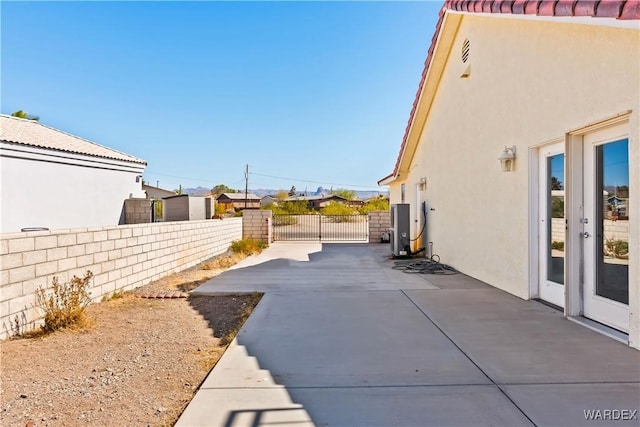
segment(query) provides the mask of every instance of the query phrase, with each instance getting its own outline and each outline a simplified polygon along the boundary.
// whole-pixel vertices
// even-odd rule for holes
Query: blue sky
[[[1,2],[2,45],[1,110],[5,115],[21,109],[40,117],[40,122],[147,160],[146,181],[167,188],[225,185],[243,188],[245,163],[250,167],[250,188],[315,189],[319,185],[357,189],[376,189],[376,181],[392,171],[442,2]]]

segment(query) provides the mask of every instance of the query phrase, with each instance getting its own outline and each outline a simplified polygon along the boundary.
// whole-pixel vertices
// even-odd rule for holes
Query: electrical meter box
[[[391,215],[390,241],[392,256],[395,257],[402,257],[411,255],[410,236],[410,204],[393,204],[391,207]]]

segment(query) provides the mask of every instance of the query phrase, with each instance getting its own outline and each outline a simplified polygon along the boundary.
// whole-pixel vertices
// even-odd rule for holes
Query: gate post
[[[322,241],[322,214],[320,214],[316,216],[318,216],[319,226],[319,241]]]

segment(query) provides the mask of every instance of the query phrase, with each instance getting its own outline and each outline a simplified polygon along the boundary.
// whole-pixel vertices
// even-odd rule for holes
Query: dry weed
[[[88,327],[92,324],[87,317],[85,311],[91,300],[88,290],[93,273],[88,270],[83,278],[73,277],[70,282],[66,283],[60,284],[57,277],[53,278],[51,292],[41,287],[37,290],[36,297],[36,302],[44,314],[44,324],[41,329],[46,333],[69,327]]]

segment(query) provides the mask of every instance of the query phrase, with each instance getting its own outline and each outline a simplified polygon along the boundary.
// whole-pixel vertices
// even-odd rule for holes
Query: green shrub
[[[246,238],[241,240],[233,241],[230,248],[235,253],[247,255],[251,255],[260,253],[264,249],[268,246],[267,243],[255,240],[250,238]]]
[[[38,305],[44,314],[44,324],[42,327],[43,331],[50,332],[60,329],[73,326],[84,326],[87,320],[85,310],[88,305],[91,301],[88,290],[93,273],[88,270],[83,278],[79,278],[75,276],[67,283],[60,284],[57,277],[53,278],[51,292],[41,287],[36,291],[36,300]]]
[[[329,216],[334,215],[352,215],[356,213],[354,209],[347,205],[336,201],[331,201],[324,207],[320,209],[321,214]]]
[[[367,214],[373,211],[389,211],[390,207],[389,203],[389,199],[383,197],[379,197],[368,201],[358,210],[362,214]]]
[[[280,203],[277,207],[278,213],[287,214],[306,214],[310,212],[307,206],[307,201],[303,200],[296,200],[294,201],[287,201]]]
[[[620,258],[628,256],[628,242],[623,240],[607,239],[605,243],[606,251],[607,249],[608,254],[616,258]]]
[[[564,249],[564,242],[560,241],[552,241],[551,246],[552,249],[557,250],[563,251]]]

